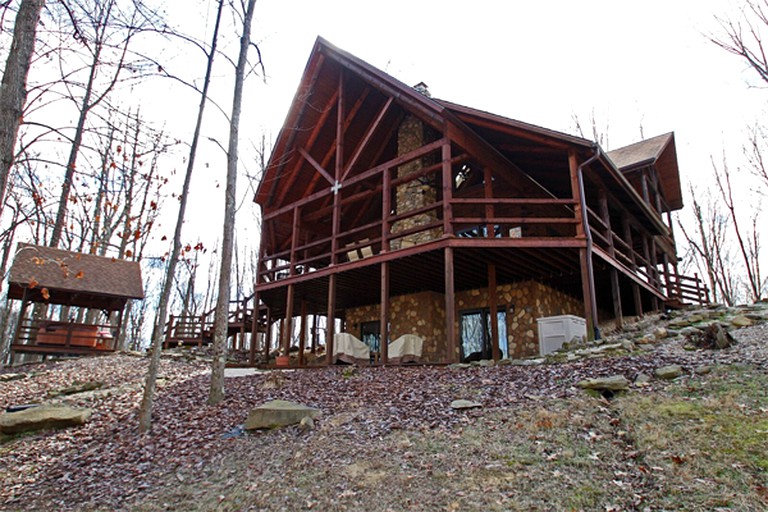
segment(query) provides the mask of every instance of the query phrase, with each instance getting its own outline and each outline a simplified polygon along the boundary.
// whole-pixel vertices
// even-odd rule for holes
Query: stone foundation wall
[[[497,285],[497,306],[507,308],[507,338],[510,357],[517,358],[535,355],[539,353],[537,318],[567,314],[583,316],[583,304],[579,300],[543,284],[533,281],[527,281],[520,283]],[[456,331],[459,336],[459,314],[462,310],[487,308],[489,304],[487,288],[456,293]],[[458,339],[452,345],[458,348]]]
[[[539,354],[537,318],[568,314],[583,316],[582,301],[533,280],[520,283],[497,285],[497,306],[507,308],[507,338],[510,358],[520,358]],[[424,349],[423,358],[424,362],[439,363],[450,362],[452,353],[459,357],[458,338],[449,344],[446,339],[444,295],[434,292],[422,292],[415,294],[390,298],[390,339],[393,341],[403,334],[414,334],[424,339]],[[459,320],[461,311],[488,307],[488,289],[476,289],[456,293],[456,334],[460,337]],[[360,323],[379,321],[380,307],[376,304],[346,310],[347,332],[361,337]]]
[[[448,360],[448,348],[444,342],[445,338],[445,318],[444,295],[433,292],[423,292],[415,294],[390,298],[390,340],[393,341],[405,334],[414,334],[424,339],[423,352],[423,360],[428,363],[444,362]],[[348,332],[359,338],[361,334],[360,324],[366,322],[379,322],[380,318],[380,306],[376,304],[346,310],[346,323]]]

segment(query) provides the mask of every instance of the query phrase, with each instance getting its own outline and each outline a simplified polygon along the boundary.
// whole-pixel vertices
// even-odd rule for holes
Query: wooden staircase
[[[202,346],[212,343],[215,317],[215,308],[200,315],[171,315],[165,326],[163,348],[165,349],[178,346]],[[245,346],[246,336],[252,336],[254,332],[264,332],[266,328],[266,306],[260,306],[258,312],[258,319],[254,326],[253,294],[242,299],[230,301],[227,326],[227,337],[232,339],[231,350],[242,350]]]

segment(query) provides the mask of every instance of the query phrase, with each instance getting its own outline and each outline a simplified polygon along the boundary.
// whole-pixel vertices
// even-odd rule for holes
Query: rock
[[[643,373],[638,373],[638,374],[635,378],[635,382],[634,380],[635,385],[640,386],[644,386],[650,383],[651,379],[652,378],[648,375]]]
[[[306,416],[301,419],[299,426],[304,432],[309,431],[314,429],[315,425],[314,421],[311,416]]]
[[[506,358],[498,361],[497,364],[499,366],[507,366],[512,364],[512,360],[508,358]]]
[[[7,382],[15,380],[19,380],[27,378],[27,374],[6,373],[4,374],[0,374],[0,382]]]
[[[92,413],[91,409],[83,409],[64,406],[43,406],[26,409],[18,412],[0,414],[0,432],[4,434],[13,434],[51,428],[65,428],[83,425],[88,419]]]
[[[48,392],[49,397],[54,397],[64,395],[71,395],[88,391],[92,391],[100,388],[104,385],[102,382],[93,381],[77,383],[69,386]]]
[[[294,402],[282,400],[275,400],[263,404],[255,408],[250,411],[244,426],[245,430],[276,428],[300,423],[304,417],[309,417],[313,419],[318,417],[323,413],[318,409],[306,406]]]
[[[655,339],[660,340],[668,337],[669,333],[667,329],[663,327],[657,327],[653,332]]]
[[[740,315],[731,319],[730,324],[736,327],[747,327],[753,325],[754,321],[744,315]]]
[[[628,390],[630,383],[622,374],[608,377],[590,379],[584,380],[578,383],[577,386],[583,389],[589,389],[601,391],[603,390],[616,391]]]
[[[486,367],[490,367],[495,365],[495,361],[487,359],[482,359],[484,360],[474,361],[470,364],[473,366]]]
[[[453,363],[448,366],[449,369],[466,369],[471,367],[472,365],[469,363]]]
[[[462,399],[458,399],[451,402],[450,407],[455,410],[461,410],[477,408],[481,408],[482,404],[472,401]]]
[[[702,332],[701,329],[699,329],[695,327],[686,327],[680,331],[681,336],[686,336],[686,337],[698,334]]]
[[[628,340],[623,340],[621,343],[621,347],[625,350],[631,352],[631,351],[635,350],[635,345],[632,341]]]
[[[657,378],[665,380],[671,380],[675,379],[683,374],[683,370],[681,366],[677,365],[669,365],[663,367],[657,368],[654,372]]]
[[[735,344],[735,339],[724,329],[718,325],[714,328],[715,336],[715,344],[718,349],[723,349],[728,348]]]
[[[637,347],[640,350],[647,351],[654,350],[654,345],[650,344],[638,344]]]
[[[701,365],[703,366],[699,366],[694,369],[694,373],[697,375],[705,375],[711,373],[713,367],[709,365]]]

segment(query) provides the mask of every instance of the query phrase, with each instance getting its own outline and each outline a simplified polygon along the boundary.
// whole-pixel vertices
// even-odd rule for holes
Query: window
[[[462,362],[492,358],[491,329],[491,317],[489,308],[466,310],[460,312],[461,354]],[[499,350],[502,358],[509,357],[507,338],[506,308],[502,306],[497,309],[496,320],[498,328],[499,342]]]
[[[361,337],[360,335],[361,340],[369,346],[371,352],[379,353],[380,349],[380,324],[377,320],[372,322],[362,322],[360,325]]]

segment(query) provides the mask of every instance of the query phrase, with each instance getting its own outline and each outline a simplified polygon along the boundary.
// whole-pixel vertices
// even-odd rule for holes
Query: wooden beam
[[[302,156],[313,168],[332,185],[335,185],[335,180],[304,148],[299,148],[299,152]]]
[[[449,362],[458,363],[461,341],[457,336],[456,328],[455,303],[454,264],[454,255],[453,248],[449,246],[444,249],[445,300],[446,342],[448,347],[449,355]]]
[[[586,199],[584,195],[584,186],[583,175],[577,159],[577,155],[574,150],[570,150],[568,156],[572,193],[575,204],[574,213],[577,221],[576,228],[577,238],[584,238],[587,246],[579,251],[580,271],[585,315],[587,323],[587,335],[589,340],[594,339],[598,322],[592,256],[592,241],[586,223]]]
[[[253,299],[254,303],[252,313],[251,332],[251,336],[249,350],[249,363],[252,367],[255,363],[256,353],[256,346],[258,339],[258,328],[260,312],[259,303],[259,297],[258,292],[254,290]],[[258,274],[255,278],[258,279]]]
[[[621,295],[618,275],[618,271],[614,268],[609,269],[610,277],[614,316],[617,323],[617,327],[622,328],[623,326],[623,316],[621,300]]]
[[[389,320],[390,310],[390,302],[389,298],[390,288],[390,271],[389,262],[383,261],[380,267],[380,277],[381,281],[380,296],[380,351],[381,363],[385,365],[388,364]]]
[[[282,333],[281,344],[284,355],[288,356],[289,354],[290,345],[293,328],[293,308],[295,288],[295,284],[288,284],[285,313],[285,319],[282,328]]]
[[[453,194],[453,182],[451,156],[451,147],[450,142],[446,139],[442,145],[441,151],[442,161],[442,196],[443,232],[445,237],[453,235],[453,215],[451,201]]]
[[[268,307],[266,314],[266,330],[264,340],[264,345],[263,349],[264,355],[264,361],[266,364],[269,360],[269,356],[272,343],[272,321],[271,308]]]
[[[334,336],[335,313],[336,291],[336,273],[329,274],[328,285],[327,316],[326,337],[326,363],[329,365],[333,364]]]
[[[305,299],[302,299],[300,306],[300,316],[301,314],[300,323],[299,344],[298,365],[302,367],[305,363],[304,357],[304,353],[306,345],[307,325],[307,303]]]
[[[393,102],[394,98],[390,97],[380,111],[374,120],[369,126],[364,135],[363,138],[357,146],[348,163],[346,164],[342,179],[346,178],[349,173],[356,164],[363,151],[368,145],[373,135],[379,127]]]

